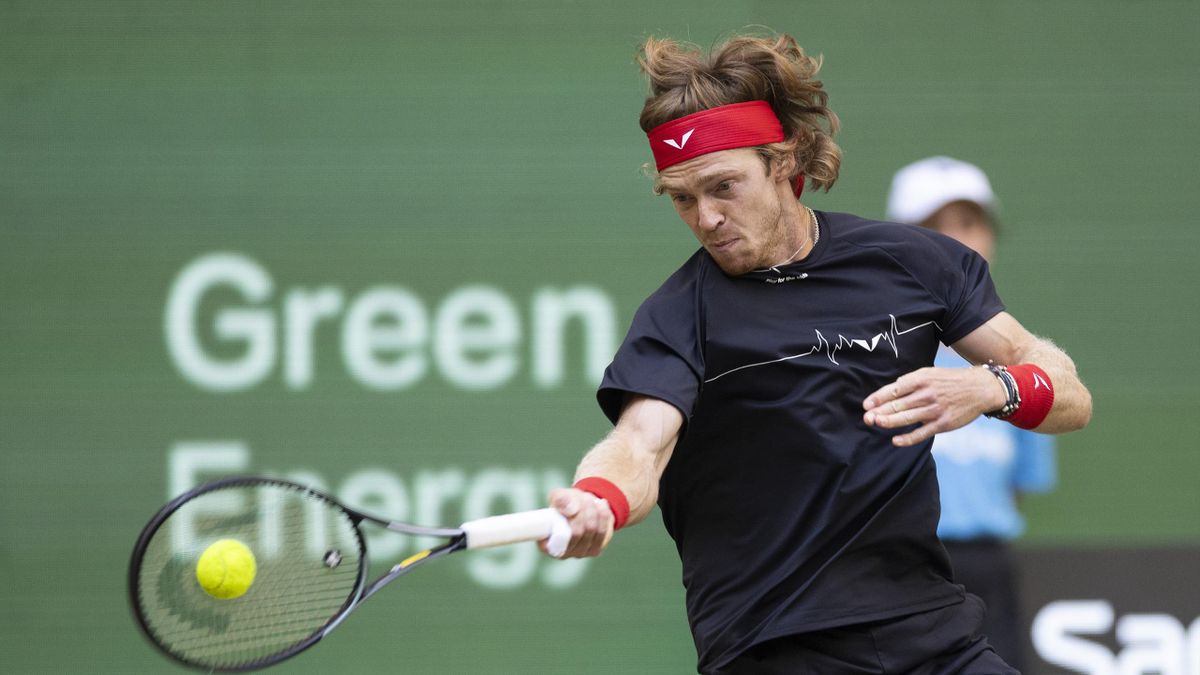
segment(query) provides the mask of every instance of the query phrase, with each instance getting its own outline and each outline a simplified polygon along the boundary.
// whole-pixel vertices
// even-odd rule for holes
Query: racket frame
[[[383,587],[416,567],[436,559],[467,548],[467,534],[463,529],[425,527],[387,520],[352,509],[326,493],[289,480],[252,476],[233,476],[205,483],[183,493],[162,506],[145,526],[139,536],[132,553],[128,573],[129,601],[140,632],[160,651],[176,662],[201,670],[227,672],[243,672],[261,669],[290,658],[314,645],[340,624],[356,607]],[[232,487],[274,485],[299,491],[321,500],[346,514],[353,526],[358,546],[360,568],[353,589],[337,612],[308,637],[285,650],[248,663],[227,667],[219,667],[194,661],[170,650],[156,638],[143,612],[139,595],[141,562],[151,541],[166,520],[186,503],[204,494]],[[369,584],[367,580],[370,562],[365,539],[359,527],[365,520],[392,531],[411,535],[444,538],[447,542],[409,557]]]

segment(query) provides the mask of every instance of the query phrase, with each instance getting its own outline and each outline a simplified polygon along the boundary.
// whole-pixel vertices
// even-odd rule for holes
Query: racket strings
[[[239,485],[204,494],[184,504],[164,522],[147,545],[138,574],[138,600],[148,630],[162,646],[185,661],[212,668],[236,668],[288,653],[309,640],[339,614],[357,588],[362,567],[360,534],[345,512],[318,496],[288,486],[268,483],[261,485]],[[245,595],[231,599],[218,599],[203,591],[196,577],[196,562],[206,546],[216,540],[229,538],[241,541],[255,553],[257,572]],[[334,567],[325,563],[328,549],[338,550],[342,560]]]

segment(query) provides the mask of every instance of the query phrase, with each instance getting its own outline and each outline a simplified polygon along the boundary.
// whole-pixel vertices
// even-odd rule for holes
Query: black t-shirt
[[[643,303],[597,394],[603,410],[615,423],[626,391],[669,401],[685,415],[685,428],[660,484],[659,507],[681,556],[688,614],[702,670],[716,669],[754,644],[780,636],[897,616],[953,603],[962,597],[936,533],[940,502],[929,441],[907,449],[892,446],[891,437],[906,430],[882,430],[864,425],[862,402],[867,395],[904,374],[932,364],[938,342],[954,343],[1003,310],[983,259],[954,240],[917,227],[870,221],[846,214],[819,213],[820,239],[810,255],[797,263],[729,278],[702,248]]]

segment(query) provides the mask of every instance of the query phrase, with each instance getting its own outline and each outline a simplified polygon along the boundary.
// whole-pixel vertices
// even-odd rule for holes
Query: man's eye
[[[689,195],[679,194],[673,194],[672,197],[673,201],[677,203],[686,203],[689,199]]]
[[[724,192],[729,191],[732,187],[732,183],[729,181],[721,181],[716,187],[717,192]]]

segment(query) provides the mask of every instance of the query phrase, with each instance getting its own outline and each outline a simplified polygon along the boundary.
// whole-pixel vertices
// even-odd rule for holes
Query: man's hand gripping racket
[[[288,481],[240,476],[212,482],[189,491],[163,506],[144,528],[133,551],[128,574],[129,594],[135,616],[145,635],[170,658],[190,666],[211,671],[249,671],[275,664],[317,643],[369,596],[414,568],[458,551],[538,540],[549,554],[562,557],[571,538],[571,527],[564,516],[550,508],[467,521],[457,528],[429,528],[391,521],[352,510],[321,492]],[[366,522],[399,534],[438,538],[441,543],[406,558],[369,583],[367,545],[359,526]]]
[[[606,548],[614,533],[614,520],[613,513],[607,501],[593,494],[574,488],[555,489],[550,494],[550,504],[569,521],[569,540],[563,552],[552,549],[550,540],[543,541],[539,545],[543,551],[555,557],[580,558],[597,556]]]

